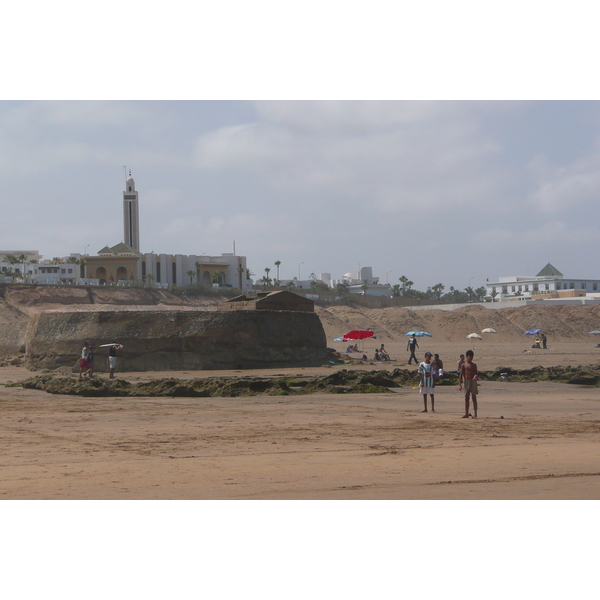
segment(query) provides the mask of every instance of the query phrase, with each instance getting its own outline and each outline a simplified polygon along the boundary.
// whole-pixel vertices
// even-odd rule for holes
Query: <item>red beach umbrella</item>
[[[369,338],[374,336],[374,332],[370,330],[355,330],[348,332],[342,336],[342,341],[357,340],[361,340]]]

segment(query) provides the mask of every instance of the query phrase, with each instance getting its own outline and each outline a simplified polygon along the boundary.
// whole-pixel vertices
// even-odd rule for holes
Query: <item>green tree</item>
[[[395,297],[399,297],[401,294],[401,286],[398,284],[394,284],[396,285],[392,286],[392,295]]]
[[[348,293],[348,284],[347,284],[343,282],[342,283],[338,283],[336,286],[336,292],[342,295]]]
[[[193,270],[188,270],[187,272],[186,270],[186,275],[189,277],[190,281],[190,286],[193,282],[193,278],[196,276],[196,272]]]
[[[20,259],[16,256],[11,254],[7,254],[4,259],[6,263],[7,262],[13,267],[20,262]],[[14,272],[15,274],[14,268],[10,271],[10,276],[12,276],[14,282]]]
[[[464,290],[468,295],[468,302],[472,302],[473,294],[474,296],[474,291],[472,287],[470,286],[469,286]]]
[[[441,297],[444,289],[444,285],[441,283],[439,283],[431,287],[431,290],[435,298],[439,300]]]
[[[282,262],[278,260],[274,263],[277,269],[277,274],[276,278],[279,283],[280,277],[279,268],[281,263]]]
[[[272,269],[268,268],[265,268],[265,275],[262,279],[266,287],[271,285],[272,281],[269,276],[270,270]]]
[[[406,287],[406,285],[408,282],[409,281],[407,277],[403,275],[403,276],[400,277],[399,280],[402,286],[402,295],[404,295]]]
[[[482,286],[480,287],[475,289],[474,292],[475,296],[476,296],[478,301],[481,302],[483,301],[487,293],[486,287]]]

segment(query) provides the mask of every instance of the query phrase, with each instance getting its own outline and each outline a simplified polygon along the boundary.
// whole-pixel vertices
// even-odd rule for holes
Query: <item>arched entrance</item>
[[[105,285],[106,283],[106,278],[107,274],[106,273],[106,269],[103,267],[98,267],[95,274],[95,278],[99,280],[100,285]]]
[[[122,267],[118,267],[117,272],[117,280],[127,280],[128,276],[127,275],[127,270],[126,268],[121,266]]]
[[[209,271],[205,271],[202,276],[202,285],[209,287],[213,286],[212,285],[212,280],[211,275]]]

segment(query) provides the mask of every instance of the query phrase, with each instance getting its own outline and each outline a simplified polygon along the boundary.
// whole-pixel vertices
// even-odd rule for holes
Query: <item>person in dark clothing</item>
[[[407,345],[407,350],[410,350],[411,353],[409,358],[408,365],[410,365],[413,358],[417,366],[419,363],[416,357],[415,352],[418,347],[419,349],[418,343],[416,338],[416,334],[412,334],[412,337],[409,338]]]

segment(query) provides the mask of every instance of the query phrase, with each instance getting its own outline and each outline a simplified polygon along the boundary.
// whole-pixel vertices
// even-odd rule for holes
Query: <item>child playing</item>
[[[418,370],[420,381],[420,392],[423,396],[424,402],[424,410],[420,412],[428,412],[427,407],[427,395],[431,395],[431,412],[435,412],[434,405],[434,391],[435,385],[433,377],[434,371],[434,367],[431,362],[432,356],[432,352],[426,352],[424,362],[420,363]]]
[[[466,359],[461,368],[459,376],[459,391],[462,391],[464,381],[465,401],[465,415],[461,418],[467,418],[470,416],[469,412],[470,396],[472,397],[474,413],[472,418],[477,418],[477,408],[478,376],[477,365],[473,362],[474,353],[471,349],[466,352]]]

